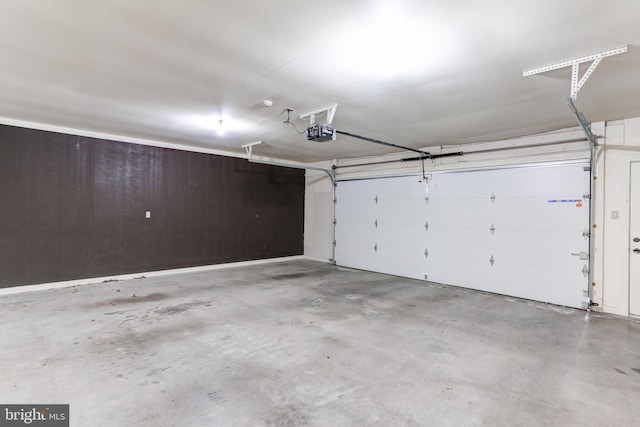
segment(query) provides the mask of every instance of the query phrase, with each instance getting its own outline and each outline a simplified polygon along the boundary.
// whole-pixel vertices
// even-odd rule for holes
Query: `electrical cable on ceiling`
[[[295,130],[298,134],[302,134],[306,133],[306,129],[302,131],[299,131],[296,126],[290,119],[290,114],[293,110],[294,109],[286,108],[287,109],[283,110],[287,112],[287,118],[283,123],[287,125],[291,125]]]

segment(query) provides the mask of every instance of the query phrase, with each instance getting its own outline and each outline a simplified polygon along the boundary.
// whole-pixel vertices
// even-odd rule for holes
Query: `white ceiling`
[[[630,44],[628,53],[605,59],[580,92],[576,104],[591,122],[640,116],[640,2],[636,0],[463,0],[455,1],[427,0],[384,1],[200,0],[0,0],[0,117],[191,146],[241,152],[240,145],[259,140],[265,141],[256,154],[301,161],[364,156],[393,151],[384,147],[342,136],[330,144],[309,143],[283,122],[283,108],[294,108],[297,114],[335,102],[339,104],[333,124],[337,129],[416,148],[524,135],[573,126],[577,123],[566,104],[570,86],[570,68],[522,78],[522,70]],[[218,136],[212,127],[220,118],[228,129],[224,136]],[[273,100],[273,106],[265,109],[260,103],[264,99]],[[295,120],[300,130],[309,123]]]

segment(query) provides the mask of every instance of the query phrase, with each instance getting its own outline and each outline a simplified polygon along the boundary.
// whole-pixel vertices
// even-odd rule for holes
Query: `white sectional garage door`
[[[584,309],[588,284],[589,216],[589,174],[586,162],[486,170],[433,173],[426,182],[420,175],[338,182],[336,192],[336,261],[338,265],[470,288]]]

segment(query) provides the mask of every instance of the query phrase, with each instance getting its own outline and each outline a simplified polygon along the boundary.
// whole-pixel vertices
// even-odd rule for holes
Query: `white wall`
[[[332,225],[333,211],[333,197],[332,184],[327,174],[319,171],[307,170],[306,175],[305,204],[304,245],[304,252],[305,256],[324,261],[330,261],[332,257],[333,231]],[[325,168],[331,168],[327,162],[326,164],[317,164],[313,166]]]
[[[597,310],[628,316],[629,274],[629,183],[630,161],[640,159],[640,118],[607,123],[596,123],[591,126],[594,134],[605,137],[600,140],[601,146],[598,163],[595,197],[594,201],[596,210],[594,234],[595,245],[592,263],[594,283],[593,290],[594,302],[598,303]],[[462,151],[468,153],[461,157],[450,157],[424,163],[426,172],[432,171],[583,159],[589,156],[589,147],[587,141],[563,142],[585,137],[579,128],[571,128],[547,134],[503,141],[474,144],[457,147],[443,147],[441,152]],[[332,185],[327,175],[309,171],[307,177],[305,219],[305,255],[318,259],[329,260],[332,256]],[[342,179],[421,173],[422,167],[420,161],[338,169],[337,178]],[[343,166],[376,161],[413,157],[411,152],[385,156],[335,161],[336,165]],[[528,145],[549,142],[555,144],[541,147],[473,154],[472,151]],[[620,217],[616,220],[611,219],[611,213],[615,209]],[[425,149],[435,154],[441,151],[440,147]]]
[[[625,316],[629,315],[629,261],[630,181],[630,162],[640,160],[640,117],[607,123],[606,133],[598,163],[598,172],[599,176],[596,197],[598,212],[596,219],[596,248],[594,259],[594,300],[601,304],[603,311]],[[618,218],[613,219],[616,211]]]

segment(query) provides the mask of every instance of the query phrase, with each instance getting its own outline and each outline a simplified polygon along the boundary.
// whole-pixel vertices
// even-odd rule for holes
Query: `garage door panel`
[[[372,203],[370,207],[362,201],[354,200],[345,200],[341,199],[336,205],[336,218],[340,218],[340,222],[351,223],[373,223],[375,216],[374,207]]]
[[[340,266],[346,263],[349,267],[405,277],[420,279],[424,279],[424,265],[425,261],[424,257],[411,252],[403,251],[395,251],[380,245],[376,251],[371,247],[350,247],[346,247],[347,254],[343,255],[336,251],[338,259],[341,259]]]
[[[373,233],[374,228],[373,224],[365,224],[353,222],[340,221],[340,224],[336,225],[336,234],[340,236],[341,243],[362,243],[368,241],[375,242],[375,237]]]
[[[580,256],[571,255],[589,251],[588,240],[581,235],[530,231],[516,231],[512,232],[496,233],[492,253],[496,259],[512,262],[525,263],[538,268],[555,267],[566,265]]]
[[[496,200],[511,197],[545,197],[556,189],[563,189],[583,195],[589,183],[589,175],[584,169],[588,164],[574,164],[569,166],[572,171],[571,175],[567,174],[566,165],[555,165],[528,167],[507,167],[503,169],[472,171],[462,171],[443,174],[434,174],[429,185],[430,197],[471,198],[495,196]],[[478,180],[469,180],[470,174],[484,175]],[[581,174],[572,172],[586,172]]]
[[[399,276],[417,279],[424,279],[425,271],[424,266],[426,261],[423,255],[418,252],[414,251],[394,250],[385,246],[380,246],[376,255],[377,265],[377,271]]]
[[[383,199],[387,197],[412,198],[424,194],[424,190],[425,186],[420,177],[411,175],[413,176],[402,176],[385,178],[381,178],[377,184],[373,193]]]
[[[465,254],[453,255],[444,254],[435,252],[437,253],[430,253],[425,265],[427,280],[434,282],[451,285],[475,289],[488,281],[487,276],[490,274],[488,258],[484,260],[477,257],[467,256]],[[464,264],[464,268],[459,267]]]
[[[403,177],[392,179],[385,179],[380,181],[388,181],[398,187],[396,192],[392,188],[385,192],[377,195],[377,201],[375,204],[375,209],[376,215],[379,220],[388,221],[399,223],[417,222],[418,223],[423,222],[423,218],[427,211],[427,202],[425,198],[424,185],[411,182],[415,177]]]
[[[376,217],[379,221],[383,221],[397,223],[405,223],[424,224],[424,218],[428,211],[427,210],[426,202],[422,199],[416,199],[412,200],[395,198],[397,199],[387,199],[379,202],[374,209]]]
[[[503,198],[536,197],[544,198],[561,190],[573,194],[583,195],[589,184],[589,174],[584,169],[587,164],[557,166],[558,165],[505,169],[490,171],[493,179],[488,184],[497,201]]]
[[[375,254],[374,246],[374,242],[362,242],[355,244],[351,241],[347,241],[343,239],[341,244],[336,247],[336,259],[340,260],[338,265],[341,265],[365,270],[376,271],[376,266],[377,264],[374,258]]]
[[[481,182],[470,180],[468,174],[472,172],[455,172],[444,174],[435,174],[431,176],[429,183],[429,197],[430,201],[440,199],[477,199],[490,198],[493,190],[499,183],[493,176],[488,176]]]
[[[565,196],[556,199],[542,198],[514,198],[498,200],[494,203],[476,199],[443,199],[435,201],[430,200],[426,214],[427,220],[432,224],[435,218],[439,221],[439,225],[451,227],[460,224],[491,228],[492,224],[495,228],[512,229],[529,229],[563,231],[569,229],[579,230],[582,234],[584,227],[584,223],[588,221],[588,202],[577,196]],[[582,220],[576,222],[576,217]],[[535,216],[529,213],[536,212]]]
[[[378,217],[374,220],[373,224],[379,228],[383,229],[385,227],[411,227],[414,231],[419,228],[425,228],[426,224],[425,215],[422,215],[408,218],[404,216],[400,218],[382,217]]]
[[[545,230],[559,232],[572,231],[583,233],[589,215],[588,204],[583,203],[549,202],[547,198],[516,198],[497,201],[491,220],[497,230],[501,229],[530,230]],[[577,200],[568,196],[565,200]],[[535,211],[535,215],[530,214]]]
[[[424,252],[427,242],[427,231],[418,227],[409,225],[383,224],[378,227],[375,231],[376,241],[380,247],[389,248],[389,250],[403,252],[415,252],[419,253]]]
[[[446,254],[454,255],[460,253],[474,254],[477,253],[490,253],[493,246],[491,233],[488,227],[484,229],[469,227],[442,227],[430,226],[427,233],[426,246],[430,252],[435,251]]]
[[[361,248],[346,245],[343,250],[343,253],[336,251],[336,257],[341,260],[339,265],[357,269],[384,273],[383,270],[378,269],[378,265],[372,257],[372,254],[361,250]]]
[[[585,296],[581,293],[587,289],[579,289],[580,295],[576,296],[576,290],[569,286],[563,286],[567,283],[586,282],[587,278],[580,268],[560,268],[549,266],[542,269],[525,264],[504,262],[497,261],[494,265],[491,278],[491,289],[484,289],[496,293],[539,301],[541,300],[540,295],[545,295],[544,302],[580,308],[582,304],[575,303]]]
[[[493,219],[492,206],[490,200],[478,199],[451,199],[429,200],[427,212],[427,219],[430,223],[436,220],[438,225],[450,227],[460,225],[471,226],[485,226],[489,227]]]
[[[370,183],[372,180],[356,180],[352,181],[344,181],[339,183],[342,191],[339,193],[340,200],[352,199],[357,200],[370,200],[374,198],[378,191],[377,187],[375,187],[369,184],[362,184],[365,183]]]
[[[584,274],[577,268],[559,268],[551,266],[543,269],[532,266],[526,263],[508,262],[497,260],[492,267],[482,260],[466,259],[462,257],[446,257],[436,254],[428,267],[429,272],[428,277],[429,281],[522,298],[540,301],[540,295],[545,295],[545,302],[568,306],[576,307],[576,294],[570,287],[562,286],[563,283],[585,280]],[[450,271],[446,266],[458,265],[463,262],[467,268]],[[441,268],[434,268],[435,264]]]

